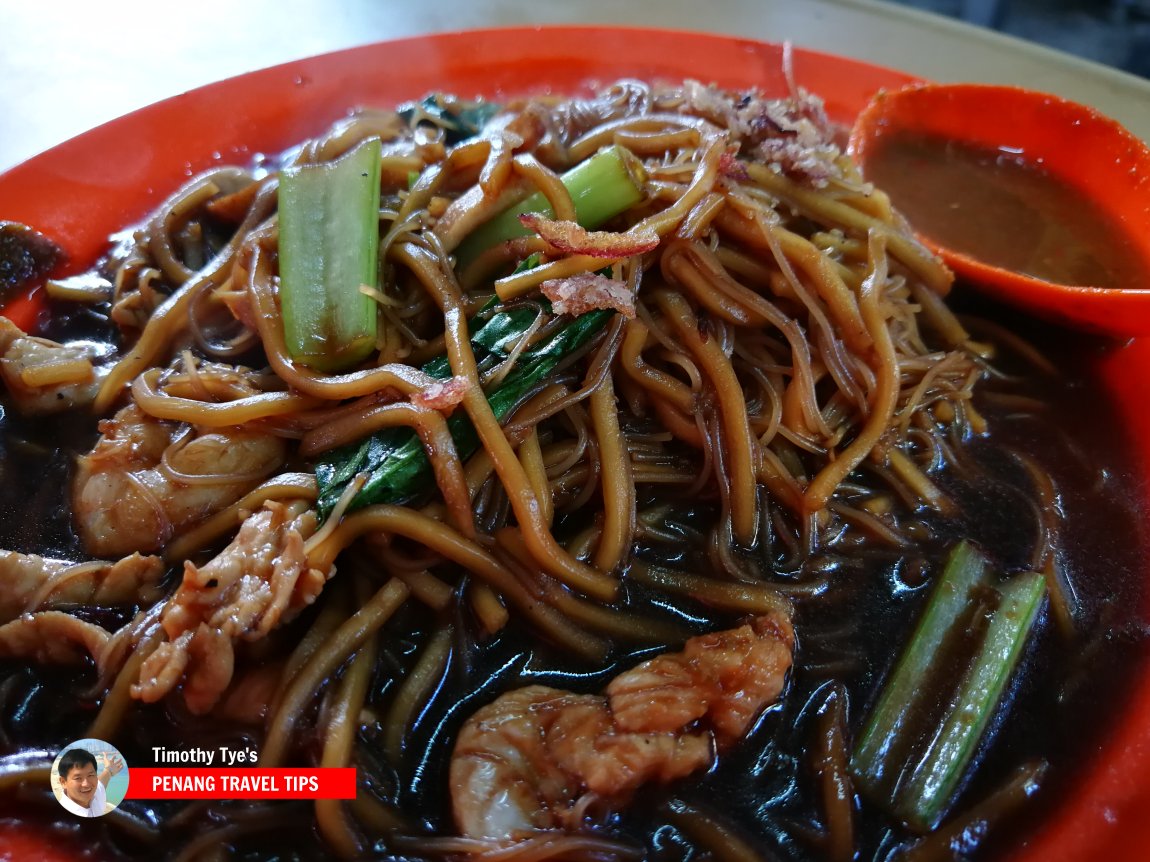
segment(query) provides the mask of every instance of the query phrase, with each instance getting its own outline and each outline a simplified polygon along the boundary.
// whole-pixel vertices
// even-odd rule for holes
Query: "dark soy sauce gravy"
[[[923,544],[903,551],[870,545],[854,549],[846,536],[809,563],[824,568],[830,585],[824,600],[798,606],[796,670],[781,702],[770,709],[748,739],[707,774],[665,787],[648,787],[610,826],[610,832],[646,848],[646,859],[662,862],[700,862],[705,856],[665,812],[675,798],[711,813],[757,848],[763,860],[823,860],[817,835],[824,811],[810,755],[817,733],[816,713],[834,684],[848,701],[848,732],[856,735],[917,619],[945,552],[959,536],[973,538],[1006,573],[1025,569],[1038,526],[1037,514],[1013,489],[1026,481],[1007,450],[1023,451],[1051,473],[1066,517],[1059,553],[1079,600],[1079,639],[1063,640],[1046,612],[1009,696],[1009,707],[996,721],[954,810],[961,812],[993,792],[1020,763],[1041,758],[1051,762],[1049,776],[1023,813],[976,851],[979,858],[1004,856],[1057,809],[1123,709],[1148,643],[1142,611],[1148,560],[1140,529],[1145,517],[1132,450],[1105,395],[1090,377],[1091,359],[1107,345],[1029,323],[996,306],[974,309],[1025,335],[1061,369],[1058,377],[1044,375],[1005,351],[996,366],[1016,379],[1004,388],[1044,402],[1037,414],[987,397],[1005,384],[987,380],[977,403],[993,429],[992,438],[968,440],[981,480],[945,470],[937,480],[962,505],[962,516],[925,518],[930,534]],[[575,667],[513,625],[491,643],[458,639],[441,685],[413,726],[397,769],[382,757],[359,760],[360,775],[380,798],[400,804],[414,829],[452,835],[447,770],[454,738],[467,716],[502,692],[534,682],[584,692],[600,691],[619,669],[634,665],[644,653],[617,654],[607,668]],[[0,547],[76,556],[79,550],[66,513],[68,464],[95,439],[95,420],[79,417],[28,423],[10,414],[0,420]],[[87,848],[81,859],[170,859],[197,834],[227,822],[252,822],[244,810],[221,803],[180,819],[181,803],[126,801],[120,810],[159,829],[151,840],[105,821],[78,823],[60,813],[39,787],[0,796],[0,816],[26,819]],[[0,662],[0,756],[34,748],[51,751],[84,734],[98,704],[85,698],[95,677],[90,670],[20,666]],[[259,733],[251,728],[188,716],[177,699],[150,707],[137,706],[129,728],[113,740],[132,764],[151,765],[150,746],[259,746]],[[308,803],[276,803],[268,808],[270,827],[233,840],[233,859],[307,860],[328,858]],[[389,625],[369,699],[381,717],[396,683],[417,660],[417,645],[433,622],[425,610],[411,607]],[[856,824],[857,860],[889,860],[915,837],[870,804],[863,805]],[[698,548],[653,545],[638,549],[641,557],[687,569],[707,566]],[[685,601],[669,609],[691,628],[718,628],[730,621]],[[714,515],[710,504],[678,500],[668,520],[701,527]],[[63,315],[43,333],[51,337],[89,335],[90,320]],[[422,860],[418,839],[398,849],[379,843],[369,859]],[[86,617],[114,629],[133,611],[79,610]],[[311,612],[271,637],[290,644],[314,618]],[[295,759],[305,763],[316,756],[323,741],[306,733]],[[361,733],[361,751],[371,751],[383,734],[378,724]],[[651,597],[629,585],[627,600],[639,610],[652,607]]]
[[[1145,287],[1150,276],[1138,258],[1132,242],[1120,224],[1114,223],[1089,196],[1085,195],[1017,152],[979,148],[947,139],[906,132],[892,132],[876,138],[866,156],[865,178],[885,190],[916,231],[955,251],[964,253],[985,263],[1060,284],[1113,288]]]

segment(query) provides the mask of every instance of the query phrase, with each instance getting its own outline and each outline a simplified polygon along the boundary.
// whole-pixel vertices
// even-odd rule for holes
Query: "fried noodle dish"
[[[1006,327],[951,310],[952,276],[845,155],[818,99],[794,87],[782,99],[690,82],[669,86],[624,80],[585,98],[538,97],[498,104],[437,94],[393,110],[360,110],[280,156],[197,174],[141,223],[114,236],[108,255],[86,274],[47,280],[52,313],[27,330],[0,316],[0,468],[5,486],[0,576],[0,822],[31,822],[63,841],[76,826],[47,794],[50,758],[71,738],[109,739],[132,765],[153,765],[152,747],[223,746],[258,751],[258,766],[356,767],[357,798],[345,801],[127,801],[82,835],[111,859],[718,860],[946,858],[1019,815],[1043,784],[1053,754],[1008,750],[1012,722],[1039,721],[1052,697],[1027,694],[1026,669],[1082,652],[1091,607],[1074,579],[1062,493],[1041,455],[1008,429],[1041,425],[1051,362]],[[50,242],[9,222],[3,229],[28,247]]]

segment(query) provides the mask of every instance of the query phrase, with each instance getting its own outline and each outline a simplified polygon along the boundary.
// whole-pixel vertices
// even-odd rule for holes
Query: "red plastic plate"
[[[112,232],[138,220],[192,174],[217,162],[247,162],[256,152],[275,153],[321,130],[355,106],[392,106],[436,90],[487,96],[585,92],[621,77],[668,81],[693,78],[727,87],[757,87],[772,96],[786,93],[782,46],[715,35],[627,28],[569,27],[506,29],[430,36],[368,46],[293,62],[220,82],[175,97],[96,128],[0,175],[0,218],[30,223],[60,243],[70,253],[70,270],[79,271],[93,263]],[[1051,813],[1015,859],[1051,862],[1146,859],[1150,843],[1150,671],[1140,669],[1136,693],[1062,810]],[[847,127],[878,89],[899,87],[915,79],[906,74],[842,58],[795,49],[793,66],[796,83],[824,98],[831,118]],[[1145,500],[1150,489],[1150,339],[1115,347],[1101,363],[1101,373],[1139,450]]]

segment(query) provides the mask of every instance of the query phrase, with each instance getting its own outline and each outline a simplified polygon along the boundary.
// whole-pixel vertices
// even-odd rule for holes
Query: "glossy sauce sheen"
[[[1148,279],[1122,226],[1111,222],[1091,199],[1016,152],[976,148],[943,138],[898,132],[878,137],[866,158],[866,178],[885,190],[915,230],[939,244],[992,265],[1061,284],[1113,288],[1145,287]]]
[[[832,687],[839,687],[847,704],[848,733],[856,736],[930,591],[914,570],[933,572],[958,536],[972,537],[1006,573],[1025,570],[1039,525],[1037,512],[1017,490],[1027,482],[1008,452],[1023,451],[1048,468],[1067,519],[1058,552],[1076,593],[1082,635],[1068,642],[1044,619],[956,807],[963,811],[998,788],[1019,764],[1048,760],[1052,769],[1033,804],[967,858],[1010,860],[1019,844],[1055,814],[1128,701],[1131,677],[1147,656],[1147,630],[1140,615],[1147,558],[1137,474],[1129,443],[1091,369],[1103,344],[1034,325],[997,307],[961,307],[1022,334],[1058,366],[1058,373],[1044,376],[1016,357],[1000,357],[1004,381],[986,381],[978,406],[995,430],[992,439],[968,440],[978,472],[967,477],[945,470],[937,480],[963,507],[962,516],[929,519],[931,539],[914,548],[837,548],[810,562],[829,577],[826,598],[798,611],[799,648],[790,687],[746,741],[705,774],[647,790],[611,824],[612,833],[643,849],[647,862],[701,862],[705,858],[668,820],[666,807],[673,798],[710,812],[759,850],[756,862],[829,862],[815,835],[823,813],[820,785],[810,770],[819,711]],[[411,832],[453,833],[447,787],[453,741],[466,717],[501,693],[534,683],[591,694],[646,654],[623,651],[602,667],[585,667],[532,641],[513,621],[506,637],[477,643],[462,624],[441,684],[409,731],[401,764],[389,765],[381,753],[383,726],[372,720],[361,732],[360,777],[409,817]],[[95,438],[95,417],[70,423],[22,419],[10,412],[0,420],[0,546],[66,557],[81,554],[66,507],[70,464]],[[180,822],[180,805],[129,799],[120,809],[141,821],[161,824],[142,838],[107,819],[81,825],[63,819],[54,803],[0,791],[0,825],[14,817],[42,826],[55,846],[83,845],[78,860],[171,860],[216,817],[253,818],[252,808],[219,806]],[[95,674],[91,668],[47,667],[0,661],[0,757],[26,750],[57,750],[91,722]],[[136,709],[130,732],[115,739],[129,763],[148,763],[152,746],[261,747],[260,728],[191,716],[176,703]],[[330,859],[308,804],[276,803],[261,809],[264,828],[235,838],[233,861]],[[369,707],[382,715],[398,681],[411,671],[432,617],[420,608],[407,608],[391,623],[369,696]],[[889,862],[916,837],[868,803],[855,820],[858,862]],[[704,549],[687,545],[638,547],[639,558],[686,570],[707,571]],[[96,314],[55,315],[45,334],[60,340],[106,334]],[[704,528],[714,517],[713,506],[679,500],[666,520]],[[731,624],[686,599],[671,610],[696,631]],[[135,610],[80,607],[73,612],[113,631],[130,620]],[[1046,406],[1034,413],[988,397],[1011,382]],[[444,862],[413,844],[380,860]],[[278,634],[281,644],[299,639],[314,619],[313,609]],[[643,612],[654,598],[629,586],[627,604]]]

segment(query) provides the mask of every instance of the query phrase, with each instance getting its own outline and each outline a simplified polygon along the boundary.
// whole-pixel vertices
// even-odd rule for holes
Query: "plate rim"
[[[0,219],[12,218],[6,210],[14,194],[30,194],[37,183],[52,175],[51,187],[75,204],[66,191],[77,178],[60,176],[61,162],[77,156],[86,143],[168,115],[186,105],[273,80],[285,74],[302,77],[376,53],[431,45],[449,45],[466,39],[497,43],[529,35],[540,37],[543,44],[597,37],[643,36],[664,45],[698,41],[720,46],[778,53],[785,43],[719,33],[635,25],[549,24],[455,30],[384,40],[309,55],[214,81],[141,107],[70,138],[0,173]],[[1136,812],[1150,804],[1150,662],[1146,662],[1134,681],[1135,689],[1123,707],[1125,714],[1099,743],[1102,750],[1080,776],[1081,790],[1065,794],[1057,812],[1045,812],[1037,829],[1022,839],[1020,859],[1084,860],[1096,858],[1105,846],[1117,854],[1106,858],[1138,860],[1141,848],[1150,845],[1150,818],[1138,818]],[[1150,440],[1150,384],[1135,392],[1123,380],[1131,369],[1150,372],[1150,343],[1150,339],[1116,347],[1103,361],[1105,376],[1122,391],[1115,394],[1125,408],[1142,392],[1147,393],[1142,409],[1127,413],[1134,432]],[[800,86],[819,65],[850,68],[898,83],[926,80],[897,69],[797,45],[793,47]],[[69,272],[94,263],[91,239],[78,248],[67,231],[53,229],[47,233],[72,252]],[[1140,458],[1142,483],[1150,485],[1150,444],[1131,445]],[[139,208],[148,209],[175,188],[163,190],[148,187],[151,198]],[[101,209],[95,220],[103,226],[116,208]],[[1124,813],[1121,834],[1115,825],[1118,809]],[[111,230],[100,232],[102,248]],[[727,62],[729,69],[746,68]],[[128,226],[120,221],[113,230]]]

